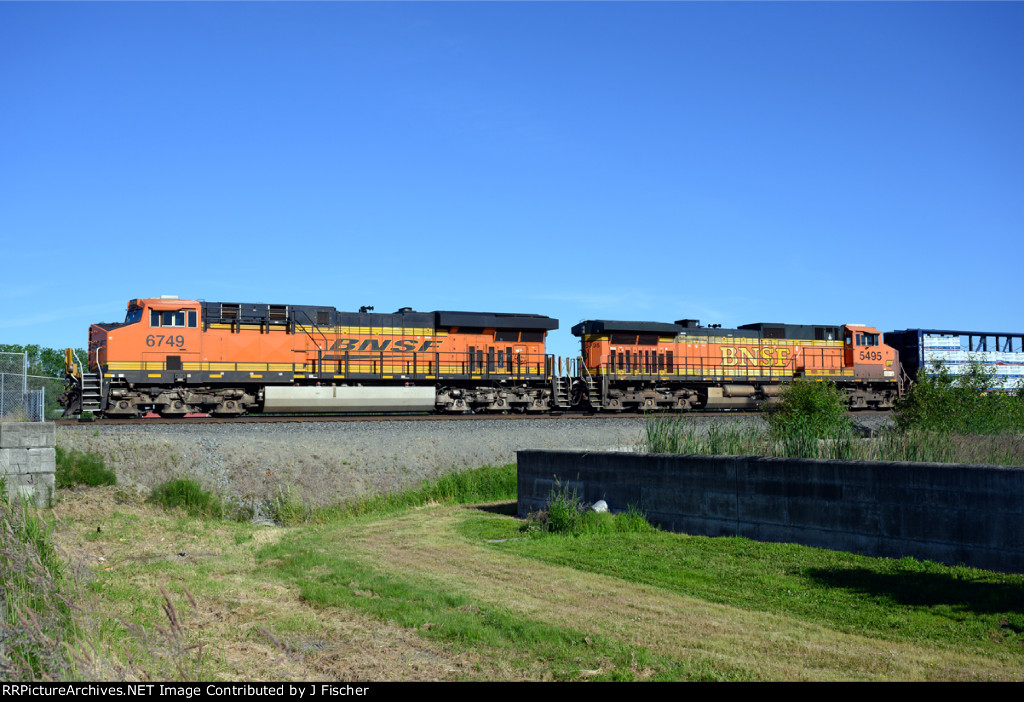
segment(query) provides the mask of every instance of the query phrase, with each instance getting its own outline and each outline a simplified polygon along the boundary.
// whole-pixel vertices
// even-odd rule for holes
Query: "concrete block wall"
[[[545,506],[553,486],[569,486],[586,503],[604,499],[615,512],[637,507],[654,523],[669,530],[708,536],[735,535],[762,541],[789,542],[884,557],[911,557],[1009,572],[1024,572],[1024,469],[986,466],[747,457],[727,457],[532,450],[518,452],[518,512],[522,517]]]
[[[0,424],[0,476],[4,479],[9,499],[26,499],[40,507],[49,507],[55,484],[55,425],[51,423],[7,422]]]

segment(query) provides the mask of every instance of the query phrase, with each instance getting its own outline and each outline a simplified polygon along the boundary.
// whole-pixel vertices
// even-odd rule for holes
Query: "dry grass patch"
[[[80,603],[89,634],[98,651],[93,671],[104,679],[172,679],[180,677],[214,680],[447,680],[467,677],[504,679],[504,664],[450,649],[441,642],[426,640],[418,634],[356,611],[315,609],[301,600],[295,587],[278,581],[253,556],[259,548],[279,541],[286,529],[197,520],[128,498],[121,488],[95,488],[59,492],[60,500],[54,511],[59,520],[57,542],[73,561],[87,565],[91,577]],[[169,629],[161,588],[165,588],[180,619],[184,641],[176,646],[158,631]],[[183,654],[187,646],[202,646],[202,665],[197,663],[198,648]]]

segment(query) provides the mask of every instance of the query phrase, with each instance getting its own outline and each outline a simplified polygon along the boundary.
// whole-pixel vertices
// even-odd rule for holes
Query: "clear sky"
[[[874,324],[883,331],[917,327],[1024,332],[1022,264],[1024,221],[1024,3],[32,3],[0,2],[0,342],[84,347],[90,322],[122,320],[127,299],[170,294],[207,300],[332,305],[344,310],[444,309],[540,313],[560,319],[549,349],[567,356],[576,348],[568,328],[583,318],[668,321],[689,317],[730,326],[759,321]]]

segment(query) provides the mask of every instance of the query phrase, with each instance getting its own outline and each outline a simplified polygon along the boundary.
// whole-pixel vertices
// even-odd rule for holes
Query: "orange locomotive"
[[[420,313],[406,307],[392,314],[378,314],[365,307],[356,313],[338,311],[333,307],[206,302],[165,297],[131,300],[124,323],[95,324],[90,327],[88,368],[80,368],[70,349],[67,353],[69,389],[61,399],[66,415],[88,411],[107,416],[133,416],[151,410],[170,417],[197,411],[229,416],[250,412],[415,411],[546,411],[556,405],[557,383],[554,359],[545,353],[545,334],[558,326],[558,321],[542,315],[437,311]]]
[[[902,390],[902,378],[896,350],[881,343],[877,329],[862,325],[799,325],[762,323],[743,325],[736,329],[700,326],[698,320],[679,320],[675,324],[600,320],[589,320],[572,327],[572,333],[581,338],[585,391],[591,408],[613,410],[629,409],[752,408],[777,396],[783,385],[799,377],[831,380],[846,391],[852,409],[890,408]]]

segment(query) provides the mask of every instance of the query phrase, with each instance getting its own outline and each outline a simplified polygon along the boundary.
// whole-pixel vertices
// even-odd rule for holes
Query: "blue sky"
[[[15,3],[3,2],[0,16],[0,342],[84,346],[89,323],[122,320],[127,299],[165,294],[210,300],[333,305],[341,309],[452,309],[550,314],[562,322],[549,348],[566,356],[576,349],[569,328],[582,319],[700,320],[729,326],[760,321],[876,324],[882,331],[916,327],[1023,332],[1021,267],[1024,222],[1024,3]]]

